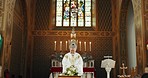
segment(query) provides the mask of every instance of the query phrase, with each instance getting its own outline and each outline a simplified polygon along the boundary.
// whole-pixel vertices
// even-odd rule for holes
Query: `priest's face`
[[[70,48],[70,52],[72,53],[76,52],[76,48]]]

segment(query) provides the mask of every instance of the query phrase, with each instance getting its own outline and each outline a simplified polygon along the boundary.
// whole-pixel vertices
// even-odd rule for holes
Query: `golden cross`
[[[123,75],[127,75],[125,73],[125,69],[126,69],[128,68],[124,66],[124,63],[122,63],[122,67],[119,68],[123,70]]]

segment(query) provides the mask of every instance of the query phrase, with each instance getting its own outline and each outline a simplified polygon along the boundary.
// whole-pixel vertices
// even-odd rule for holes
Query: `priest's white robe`
[[[73,65],[78,69],[79,70],[77,70],[79,75],[83,75],[83,62],[82,58],[79,53],[75,52],[76,53],[72,54],[70,52],[66,54],[65,55],[62,61],[63,69],[63,73],[65,73],[67,68],[68,68]]]

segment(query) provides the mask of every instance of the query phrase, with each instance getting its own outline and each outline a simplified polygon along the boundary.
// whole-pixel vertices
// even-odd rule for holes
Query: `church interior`
[[[61,60],[64,54],[69,52],[68,44],[68,40],[70,40],[72,32],[74,32],[76,37],[78,48],[77,46],[77,51],[82,57],[84,62],[85,68],[84,72],[89,75],[84,78],[107,78],[107,74],[106,70],[102,66],[102,60],[111,59],[115,61],[115,65],[113,67],[110,72],[110,78],[140,78],[145,73],[145,69],[148,65],[148,4],[148,0],[0,0],[0,78],[56,78],[58,77],[50,76],[52,72],[56,76],[56,67],[61,66]],[[129,75],[129,77],[118,77],[121,75]],[[57,69],[57,73],[61,73],[61,68]],[[56,62],[53,64],[54,60]],[[9,77],[6,76],[9,75]]]

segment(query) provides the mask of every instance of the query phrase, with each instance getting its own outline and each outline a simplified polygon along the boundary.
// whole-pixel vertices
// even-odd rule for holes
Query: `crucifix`
[[[123,75],[127,75],[125,73],[125,69],[127,69],[127,67],[125,67],[124,63],[122,63],[122,67],[119,68],[122,69],[123,73]]]
[[[125,67],[124,63],[122,63],[122,67],[119,68],[121,69],[123,74],[122,75],[118,75],[119,78],[130,78],[131,75],[126,75],[125,70],[128,68],[126,67]]]

